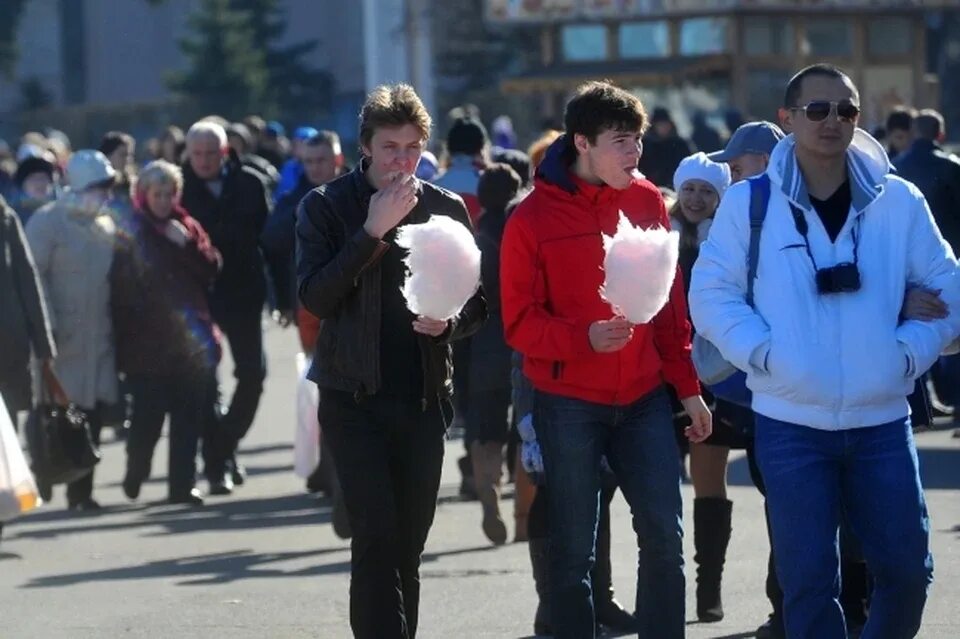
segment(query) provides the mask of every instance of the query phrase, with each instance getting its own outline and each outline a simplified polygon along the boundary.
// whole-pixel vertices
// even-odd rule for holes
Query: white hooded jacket
[[[755,411],[770,418],[824,430],[838,430],[881,425],[908,415],[907,399],[916,378],[930,368],[944,348],[960,333],[960,275],[954,254],[938,230],[922,194],[915,186],[891,174],[891,166],[881,145],[859,128],[847,153],[852,202],[850,216],[833,244],[810,200],[796,157],[793,135],[781,141],[773,151],[767,172],[771,181],[771,196],[761,236],[754,309],[746,304],[750,185],[744,181],[727,190],[692,273],[689,306],[697,332],[716,345],[727,360],[747,373]],[[854,260],[855,240],[859,248],[860,291],[849,293],[818,295],[814,267],[792,217],[791,202],[805,215],[810,247],[819,269]],[[938,290],[952,311],[946,320],[927,322],[899,320],[905,292],[912,285]]]

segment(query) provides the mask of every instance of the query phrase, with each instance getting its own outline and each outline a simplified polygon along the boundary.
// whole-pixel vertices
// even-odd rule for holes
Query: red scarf
[[[153,216],[149,209],[143,196],[138,194],[134,202],[137,211],[150,222],[150,226],[155,232],[163,234],[166,223],[170,220],[175,220],[181,223],[187,231],[188,240],[195,243],[198,249],[204,257],[211,261],[219,260],[218,252],[212,243],[208,235],[200,223],[187,212],[179,203],[175,203],[170,218],[166,221],[160,220]]]

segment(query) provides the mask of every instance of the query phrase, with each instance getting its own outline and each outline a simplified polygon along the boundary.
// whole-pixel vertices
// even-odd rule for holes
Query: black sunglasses
[[[804,112],[806,118],[812,122],[819,122],[824,121],[833,110],[841,121],[853,121],[860,115],[860,108],[856,105],[846,100],[838,102],[816,100],[810,102],[804,106],[793,107],[792,110],[800,111]]]

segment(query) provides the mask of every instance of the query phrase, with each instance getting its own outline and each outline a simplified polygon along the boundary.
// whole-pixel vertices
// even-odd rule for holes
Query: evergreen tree
[[[238,118],[251,112],[261,113],[269,117],[274,116],[278,106],[269,89],[270,78],[262,45],[258,42],[248,13],[236,10],[231,4],[231,0],[201,0],[200,5],[188,18],[189,36],[180,40],[180,46],[188,61],[188,70],[171,73],[168,78],[168,86],[176,93],[195,100],[211,111],[229,118]]]
[[[18,55],[16,39],[19,23],[27,0],[0,0],[0,73],[8,78],[12,76],[14,66]]]
[[[279,0],[231,0],[231,6],[248,14],[256,46],[263,50],[268,74],[268,90],[271,97],[284,112],[314,112],[328,110],[333,91],[333,80],[329,73],[312,69],[302,59],[317,47],[318,41],[314,39],[286,46],[278,44],[286,32],[287,18]]]

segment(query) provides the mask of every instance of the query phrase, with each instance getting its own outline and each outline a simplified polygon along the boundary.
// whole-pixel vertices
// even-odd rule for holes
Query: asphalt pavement
[[[307,494],[293,471],[296,333],[271,326],[268,330],[269,377],[257,421],[243,447],[241,458],[250,473],[246,484],[229,497],[211,497],[201,509],[165,505],[166,439],[160,440],[154,466],[158,476],[145,485],[139,501],[131,504],[121,493],[124,446],[105,435],[104,459],[97,470],[95,495],[106,508],[96,515],[68,513],[61,486],[50,503],[8,526],[0,543],[0,639],[169,638],[183,639],[348,638],[349,544],[333,535],[330,504]],[[424,555],[420,638],[519,638],[531,636],[536,600],[526,544],[491,547],[480,530],[480,505],[458,500],[456,461],[463,443],[449,441],[437,515]],[[931,518],[936,574],[920,636],[926,638],[960,638],[960,442],[946,429],[918,435]],[[688,624],[688,638],[749,638],[768,612],[763,588],[768,550],[760,497],[751,485],[744,455],[733,454],[729,496],[734,501],[733,532],[724,579],[725,620],[715,624]],[[626,504],[618,495],[612,514],[614,578],[618,598],[625,603],[634,601],[636,548]],[[692,534],[686,540],[689,610],[694,610]],[[692,488],[684,486],[685,519],[692,520]]]

